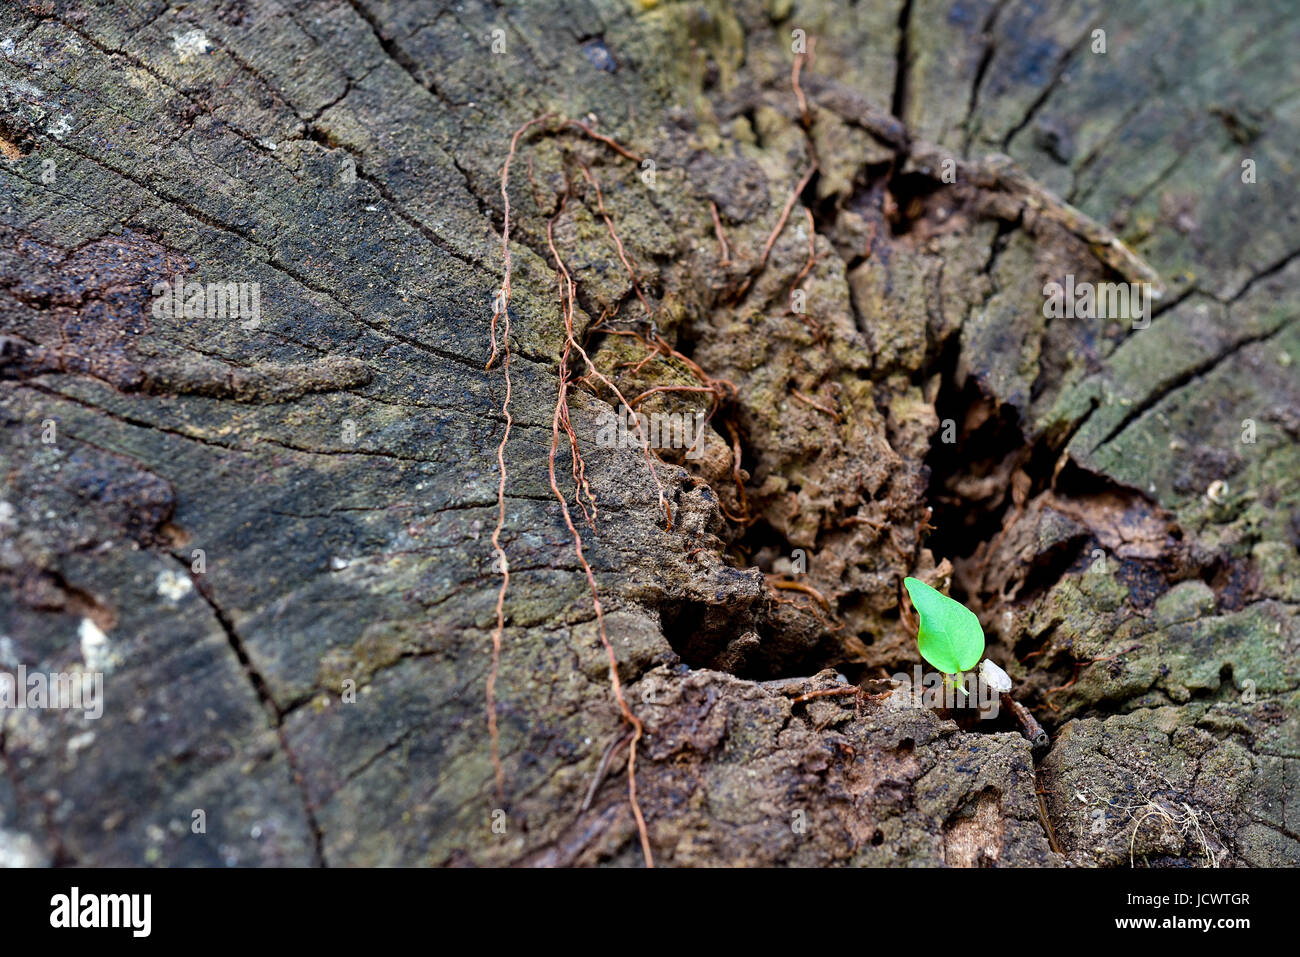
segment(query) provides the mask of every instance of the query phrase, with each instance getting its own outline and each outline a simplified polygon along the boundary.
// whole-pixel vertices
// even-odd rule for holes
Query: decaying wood
[[[103,674],[104,711],[0,710],[0,861],[27,864],[828,865],[1297,864],[1300,658],[1299,282],[1290,160],[1300,147],[1294,17],[1286,5],[975,1],[438,4],[359,0],[99,4],[30,0],[0,11],[0,670]],[[875,689],[918,662],[898,582],[940,566],[977,611],[1019,701],[1053,736],[1040,762],[1010,717],[962,726]],[[1046,317],[1043,287],[1070,275],[1080,283],[1150,282],[1161,294],[1145,329],[1114,319]],[[648,416],[706,414],[699,450],[597,441],[603,416],[625,404]],[[211,307],[229,284],[256,284],[257,316]],[[194,309],[156,309],[161,291],[200,283]],[[1152,817],[1141,795],[1187,811]]]

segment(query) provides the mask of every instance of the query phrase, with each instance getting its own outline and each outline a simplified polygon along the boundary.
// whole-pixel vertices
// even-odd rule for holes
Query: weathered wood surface
[[[668,530],[640,449],[596,447],[597,417],[614,396],[592,376],[568,400],[599,511],[593,531],[578,512],[563,431],[556,470],[592,567],[628,703],[642,723],[635,782],[657,864],[1300,864],[1300,417],[1300,244],[1294,174],[1300,139],[1300,26],[1289,4],[965,1],[452,3],[317,0],[98,3],[30,0],[0,8],[0,533],[0,668],[104,671],[105,715],[26,711],[0,713],[0,861],[24,864],[635,864],[642,860],[622,751],[601,759],[625,735],[585,576],[547,477],[564,329],[547,224],[577,287],[577,332],[625,395],[700,382],[681,358],[646,358],[635,337],[584,333],[601,317],[677,348],[726,389],[702,458],[658,464],[675,519]],[[834,680],[761,684],[837,666],[862,679],[911,667],[916,651],[898,616],[899,580],[945,560],[985,622],[991,648],[1055,738],[1039,767],[1013,729],[963,729],[931,712],[794,695]],[[513,132],[547,112],[583,121],[653,169],[552,118],[522,136],[511,173],[510,428],[501,539],[511,571],[496,692],[504,789],[495,789],[485,698],[501,577],[493,563],[505,369],[488,369],[494,296],[503,282],[501,171]],[[1166,289],[1148,329],[1116,321],[1043,318],[1045,281],[1135,279],[1148,267]],[[153,289],[176,278],[260,284],[261,321],[156,316]],[[804,549],[813,594],[769,585],[793,549]],[[658,392],[646,409],[706,409],[702,393]],[[778,234],[781,212],[815,157],[817,169]],[[605,207],[640,281],[634,287],[600,211]],[[794,74],[793,30],[816,44]]]

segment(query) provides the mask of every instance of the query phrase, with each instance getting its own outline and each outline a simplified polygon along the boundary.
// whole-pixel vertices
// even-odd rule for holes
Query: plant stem
[[[1016,719],[1022,733],[1025,738],[1030,741],[1033,751],[1037,754],[1045,752],[1050,745],[1050,737],[1037,720],[1023,705],[1013,699],[1010,694],[1003,692],[1000,697],[1002,702],[1011,712]]]

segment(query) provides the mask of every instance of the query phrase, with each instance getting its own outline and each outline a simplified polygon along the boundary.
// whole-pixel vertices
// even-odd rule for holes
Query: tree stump
[[[1296,19],[1282,0],[1251,5],[985,0],[411,3],[388,0],[211,0],[183,5],[30,0],[0,9],[0,671],[102,676],[102,717],[67,708],[0,710],[0,861],[31,865],[971,865],[1300,864],[1300,376],[1300,285],[1292,164],[1300,143]],[[945,581],[983,619],[989,650],[1054,741],[1040,762],[1009,718],[960,724],[883,692],[920,660],[899,604],[905,574]],[[1158,296],[1142,314],[1053,313],[1049,285],[1133,288]],[[877,694],[804,697],[847,680]]]

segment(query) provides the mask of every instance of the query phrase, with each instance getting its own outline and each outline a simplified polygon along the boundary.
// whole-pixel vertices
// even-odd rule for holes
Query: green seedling
[[[903,580],[919,617],[918,648],[922,657],[945,675],[945,679],[965,691],[961,684],[963,673],[972,668],[980,661],[985,649],[985,637],[977,616],[963,605],[917,579],[908,577]]]

